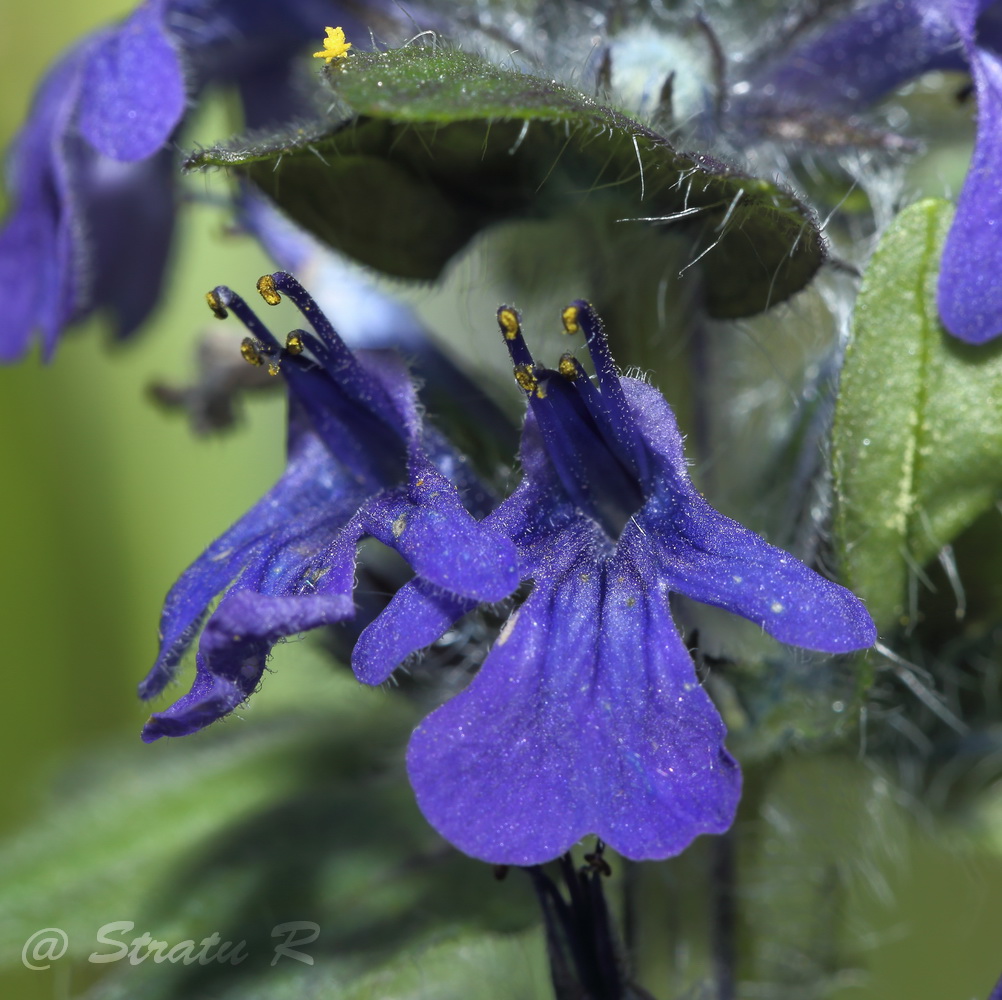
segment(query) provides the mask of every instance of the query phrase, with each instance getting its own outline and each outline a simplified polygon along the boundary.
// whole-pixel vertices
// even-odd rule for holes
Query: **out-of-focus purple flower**
[[[512,538],[520,554],[522,579],[532,581],[532,593],[508,621],[470,687],[430,715],[416,730],[409,749],[408,767],[420,806],[431,823],[462,851],[491,862],[530,865],[553,859],[590,832],[633,859],[663,858],[680,852],[698,834],[724,831],[732,821],[740,789],[739,768],[723,747],[725,726],[701,685],[670,613],[669,598],[674,592],[741,614],[781,641],[838,654],[870,646],[877,635],[866,609],[853,595],[713,509],[690,482],[674,414],[660,393],[640,380],[618,377],[600,323],[586,302],[576,302],[563,313],[567,332],[584,331],[598,377],[594,383],[571,355],[564,355],[557,371],[537,367],[523,340],[517,313],[504,307],[498,318],[529,405],[521,452],[525,479],[486,521]],[[380,617],[363,632],[352,658],[357,677],[380,684],[408,654],[432,642],[476,602],[442,593],[420,579],[403,586]]]
[[[414,28],[405,9],[389,0],[146,0],[123,23],[79,41],[46,75],[8,159],[7,183],[12,207],[0,235],[0,281],[10,294],[0,337],[0,362],[11,362],[25,353],[36,330],[40,332],[44,357],[50,357],[64,328],[98,311],[108,310],[116,336],[126,337],[143,322],[157,302],[173,228],[175,188],[171,142],[184,117],[208,84],[235,85],[242,98],[246,127],[255,128],[285,122],[306,111],[293,81],[295,59],[334,19],[364,48],[371,38],[370,29],[406,32]]]
[[[222,286],[209,295],[217,316],[233,311],[254,335],[243,342],[247,360],[269,366],[284,377],[290,393],[289,459],[286,471],[272,490],[190,566],[167,596],[161,622],[161,646],[157,662],[139,689],[143,699],[158,695],[173,677],[180,659],[201,630],[192,691],[166,710],[151,716],[142,738],[188,735],[230,712],[252,694],[261,679],[268,653],[280,638],[352,617],[356,546],[362,536],[372,536],[401,553],[420,579],[439,591],[484,601],[500,601],[518,585],[517,558],[511,543],[497,528],[478,523],[463,503],[483,513],[488,500],[464,461],[436,431],[423,427],[411,379],[400,360],[391,352],[350,352],[299,282],[282,271],[262,279],[258,286],[268,304],[276,304],[283,293],[297,305],[316,332],[294,331],[283,346],[237,294]],[[208,615],[210,603],[223,592],[219,605]]]
[[[945,327],[958,338],[978,344],[1002,334],[1002,301],[997,280],[1002,270],[1002,5],[998,0],[883,0],[854,10],[809,39],[763,65],[735,88],[730,100],[734,120],[749,123],[779,117],[792,120],[833,113],[851,116],[907,81],[932,70],[968,70],[972,76],[978,111],[977,135],[971,166],[958,202],[956,217],[944,248],[938,290],[939,311]]]
[[[996,985],[988,999],[989,1000],[1002,1000],[1002,977]]]
[[[0,362],[12,362],[24,353],[35,330],[40,332],[44,356],[50,357],[64,327],[98,310],[108,310],[117,336],[127,336],[146,318],[158,296],[172,230],[174,213],[171,151],[161,150],[140,161],[124,162],[105,155],[88,142],[77,129],[77,110],[91,56],[100,46],[103,34],[81,45],[51,72],[36,96],[28,122],[14,144],[8,162],[8,185],[14,205],[0,234],[0,282],[7,291],[5,321],[0,332]]]

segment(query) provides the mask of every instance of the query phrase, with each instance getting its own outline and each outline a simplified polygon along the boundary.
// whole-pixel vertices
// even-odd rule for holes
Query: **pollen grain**
[[[248,337],[243,339],[240,349],[241,355],[247,363],[257,366],[263,366],[264,360],[255,343],[251,338]]]
[[[274,277],[270,274],[266,274],[259,279],[256,286],[259,293],[266,303],[273,306],[281,303],[281,296],[276,286]]]
[[[578,320],[579,316],[579,307],[574,305],[570,305],[562,311],[562,318],[565,334],[576,334],[580,332],[581,328]]]
[[[517,313],[513,309],[503,308],[498,313],[498,321],[503,334],[507,340],[513,340],[520,334],[520,325]]]
[[[538,387],[538,380],[534,377],[532,366],[528,365],[519,365],[514,368],[514,376],[517,383],[525,392],[530,394],[537,391]]]
[[[313,53],[313,58],[324,58],[329,66],[333,60],[347,58],[349,49],[352,47],[352,43],[346,41],[345,33],[341,27],[328,27],[326,29],[326,36],[323,42],[323,50]]]
[[[221,319],[227,319],[228,313],[215,290],[206,293],[206,301],[216,318]]]

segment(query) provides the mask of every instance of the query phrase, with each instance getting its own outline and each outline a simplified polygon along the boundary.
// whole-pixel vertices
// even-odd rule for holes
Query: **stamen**
[[[257,349],[265,355],[279,354],[282,347],[267,327],[250,308],[240,295],[231,290],[228,286],[218,286],[206,296],[213,313],[225,317],[227,310],[232,311],[248,330],[256,342]]]
[[[226,286],[219,286],[206,296],[210,307],[217,316],[231,310],[251,334],[241,343],[241,354],[248,363],[265,367],[271,376],[284,375],[293,396],[302,404],[314,428],[332,453],[361,482],[380,490],[388,482],[399,482],[406,469],[408,440],[400,431],[401,416],[379,378],[362,365],[347,348],[320,309],[295,279],[281,271],[258,280],[257,290],[270,306],[280,303],[284,293],[310,321],[317,334],[294,328],[281,344],[241,296]]]
[[[565,352],[561,357],[558,367],[559,373],[565,378],[576,383],[575,388],[590,412],[598,418],[604,416],[603,400],[599,391],[577,358],[569,352]]]
[[[518,312],[504,305],[498,312],[498,322],[513,363],[515,380],[527,396],[547,452],[568,495],[575,505],[595,517],[611,538],[618,538],[626,521],[644,502],[643,488],[638,481],[632,458],[633,434],[624,435],[630,443],[625,450],[607,412],[610,403],[570,352],[562,355],[556,371],[536,365],[523,337]],[[563,312],[565,329],[570,333],[589,329],[581,324],[581,304],[574,303]],[[624,428],[632,432],[632,424],[625,423]],[[616,388],[622,393],[616,376]]]
[[[522,334],[519,314],[509,306],[501,306],[497,313],[498,324],[505,339],[506,346],[516,370],[516,379],[518,379],[518,368],[535,369],[535,363]]]
[[[253,335],[242,340],[240,351],[244,360],[256,366],[267,366],[268,375],[277,376],[281,372],[280,364],[282,356],[295,357],[302,353],[307,344],[300,331],[294,331],[287,339],[285,349],[241,297],[226,286],[219,286],[206,296],[213,313],[225,317],[230,309]],[[300,367],[312,367],[304,357],[298,363]],[[316,342],[311,337],[309,346]]]
[[[603,393],[609,392],[621,396],[622,392],[617,368],[610,351],[602,322],[590,305],[582,300],[577,300],[562,311],[562,317],[565,333],[575,334],[583,330],[590,355],[594,364],[599,385]]]
[[[322,342],[321,350],[322,360],[329,359],[335,370],[343,368],[355,369],[360,367],[357,361],[315,301],[297,280],[285,272],[275,272],[274,274],[262,276],[257,283],[258,290],[268,305],[277,305],[281,300],[281,291],[286,294],[313,327]],[[313,337],[309,346],[313,347]]]
[[[588,303],[583,300],[576,300],[563,310],[562,317],[565,333],[572,334],[583,330],[588,349],[595,368],[599,390],[596,398],[608,429],[623,452],[631,458],[637,474],[641,480],[646,482],[649,466],[646,448],[637,439],[634,419],[627,403],[618,372],[608,344],[603,323]]]

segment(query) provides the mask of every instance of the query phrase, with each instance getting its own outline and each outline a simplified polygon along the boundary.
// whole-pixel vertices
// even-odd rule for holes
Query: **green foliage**
[[[880,630],[907,622],[909,615],[906,599],[908,580],[995,503],[1002,490],[1002,342],[978,346],[958,342],[943,330],[936,310],[936,286],[941,249],[952,219],[953,207],[943,200],[925,200],[903,211],[882,239],[867,270],[856,306],[852,338],[842,375],[835,420],[833,452],[837,505],[835,529],[845,583],[865,600]]]
[[[601,208],[612,225],[650,225],[688,235],[691,262],[700,256],[708,309],[719,318],[753,314],[792,295],[809,281],[824,258],[824,246],[811,214],[793,197],[769,182],[745,176],[706,156],[679,152],[653,130],[556,82],[501,69],[477,56],[441,45],[425,47],[415,44],[397,51],[355,54],[327,72],[341,115],[335,124],[326,123],[255,143],[199,151],[189,158],[186,167],[229,166],[248,176],[298,222],[332,246],[387,274],[416,279],[437,279],[450,259],[483,229],[513,218],[550,218],[585,204]]]
[[[72,964],[81,977],[106,976],[99,995],[161,998],[247,995],[263,975],[270,982],[276,925],[291,921],[316,923],[320,937],[303,949],[334,983],[348,982],[382,964],[391,955],[423,948],[462,927],[468,933],[521,931],[536,917],[530,890],[519,878],[497,884],[489,866],[458,854],[435,835],[419,815],[402,766],[402,750],[417,715],[404,697],[362,688],[352,678],[336,676],[297,642],[292,665],[267,678],[267,692],[246,709],[247,724],[235,719],[201,736],[147,745],[113,746],[103,758],[91,760],[60,789],[47,816],[0,851],[0,882],[5,888],[0,923],[0,955],[17,967],[22,945],[38,928],[60,926],[69,938],[69,951],[59,964]],[[130,943],[145,932],[172,946],[218,934],[221,942],[246,942],[244,962],[156,962],[140,947],[139,962],[87,963],[89,954],[114,952],[114,946],[97,942],[98,929],[113,921],[132,921],[134,929],[112,932],[112,940]],[[278,965],[286,975],[318,970],[284,958]]]

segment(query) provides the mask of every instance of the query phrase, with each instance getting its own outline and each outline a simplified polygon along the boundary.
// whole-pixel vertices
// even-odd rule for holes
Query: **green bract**
[[[613,205],[621,225],[685,226],[695,259],[701,255],[707,305],[713,316],[734,317],[758,312],[796,292],[810,280],[824,258],[824,245],[812,214],[788,193],[768,182],[745,176],[702,154],[679,152],[650,128],[557,82],[499,68],[477,56],[438,44],[426,47],[415,44],[396,51],[354,54],[327,73],[341,112],[336,119],[264,141],[199,151],[188,159],[186,167],[229,166],[250,177],[295,220],[338,249],[392,276],[432,280],[473,236],[491,224],[513,218],[548,217],[585,203]]]
[[[992,505],[1002,490],[1002,345],[970,346],[948,336],[937,318],[936,287],[941,250],[953,216],[953,207],[943,200],[925,200],[903,211],[881,240],[866,273],[856,307],[853,336],[842,375],[834,428],[834,461],[837,497],[836,536],[842,559],[844,582],[865,600],[878,627],[886,629],[909,618],[906,596],[909,573],[916,573]]]

